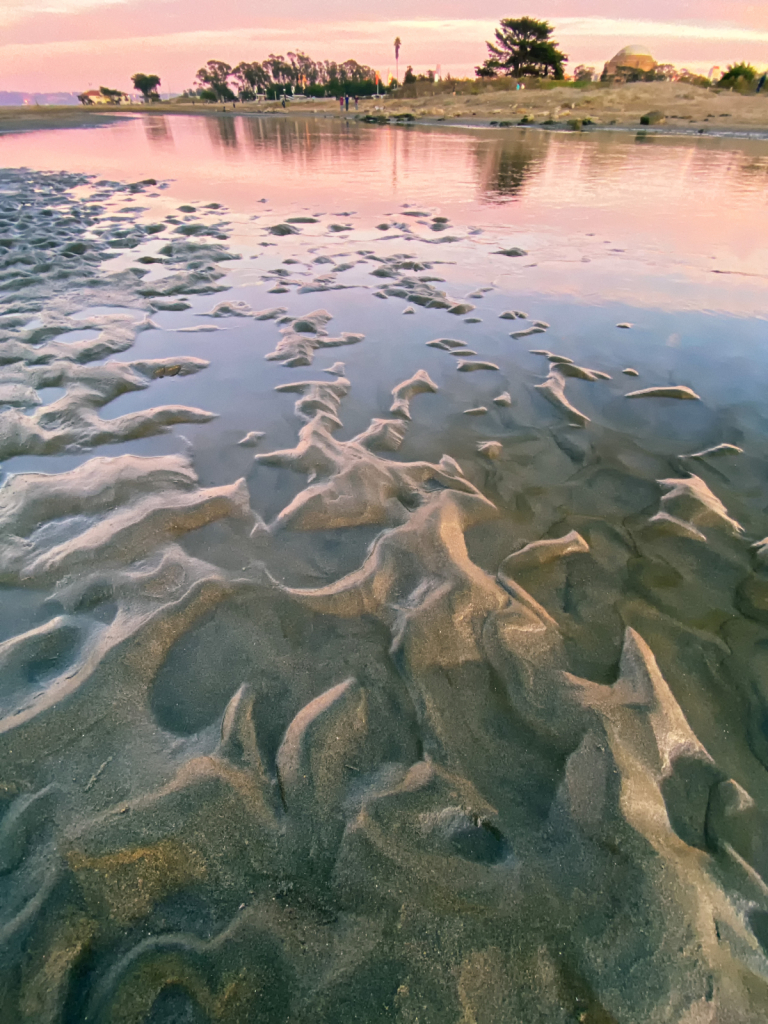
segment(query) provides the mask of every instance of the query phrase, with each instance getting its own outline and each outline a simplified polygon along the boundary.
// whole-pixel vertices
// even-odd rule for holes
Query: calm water
[[[581,298],[615,299],[642,306],[688,309],[698,306],[735,313],[761,313],[761,280],[765,280],[768,227],[768,146],[765,142],[722,139],[679,140],[605,133],[591,135],[517,131],[369,127],[335,120],[291,120],[278,117],[175,117],[146,115],[103,128],[29,133],[0,137],[2,166],[76,170],[116,179],[171,178],[173,198],[186,202],[214,198],[242,215],[260,211],[257,201],[265,197],[276,212],[293,206],[320,211],[383,215],[404,202],[436,208],[456,222],[512,232],[524,248],[535,249],[538,268],[524,278],[535,290]],[[713,270],[731,275],[726,282],[711,278]],[[593,262],[589,268],[579,265],[585,257]]]
[[[243,257],[223,264],[218,294],[183,293],[188,308],[164,309],[128,285],[58,323],[63,334],[0,364],[0,386],[34,387],[42,405],[0,410],[0,442],[10,444],[12,418],[46,416],[50,432],[82,429],[84,439],[44,455],[8,447],[0,490],[0,799],[0,1016],[32,1022],[383,1024],[762,1024],[768,1011],[768,575],[757,542],[768,534],[768,188],[768,142],[362,125],[334,120],[144,115],[108,127],[0,136],[0,166],[161,183],[136,195],[96,185],[99,213],[82,238],[112,258],[99,265],[153,289],[207,261],[193,248],[171,265],[175,247],[213,237]],[[366,338],[288,365],[264,358],[280,341],[278,320],[201,316],[222,300],[287,309],[295,336],[322,339],[301,318],[323,306],[329,336],[355,331]],[[99,333],[79,318],[116,312],[152,319],[123,353],[74,362],[46,344],[89,344]],[[97,431],[164,405],[176,410],[170,430],[104,444]],[[59,251],[76,226],[38,209],[31,244]],[[392,419],[393,388],[425,370],[408,418]],[[625,397],[636,388],[690,387],[699,400]],[[404,443],[348,441],[385,420]],[[445,338],[491,366],[461,373]],[[444,289],[465,312],[419,303],[428,288]],[[129,371],[131,385],[100,406],[97,388]],[[548,372],[577,412],[544,400]],[[740,448],[693,461],[686,456],[723,443]],[[207,361],[201,373],[180,372],[186,356]],[[575,534],[572,546],[522,547]],[[295,235],[270,230],[298,216]],[[238,443],[249,431],[264,432],[253,448]],[[115,470],[117,455],[148,457]]]

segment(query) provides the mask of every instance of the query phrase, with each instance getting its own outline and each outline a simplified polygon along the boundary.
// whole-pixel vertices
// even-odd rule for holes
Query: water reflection
[[[226,115],[206,116],[204,118],[209,137],[214,147],[223,147],[229,149],[234,149],[238,146],[237,123],[234,117]]]
[[[173,146],[173,135],[169,120],[165,115],[146,115],[142,118],[146,137],[151,144]]]
[[[482,129],[470,132],[452,127],[372,126],[315,116],[213,114],[200,116],[164,115],[147,112],[98,129],[35,132],[0,137],[0,160],[6,166],[75,170],[111,178],[138,180],[152,176],[174,178],[174,193],[182,201],[208,194],[236,210],[253,213],[253,193],[269,181],[269,198],[273,203],[326,206],[342,202],[378,219],[405,202],[436,208],[458,226],[470,222],[525,234],[518,243],[540,254],[575,231],[582,239],[566,258],[578,261],[584,254],[584,234],[597,235],[643,260],[681,260],[708,272],[710,259],[728,256],[723,268],[740,273],[764,271],[764,239],[768,234],[768,141],[713,137],[656,137],[651,145],[636,145],[633,134]]]
[[[515,199],[519,196],[529,178],[540,171],[545,161],[547,149],[546,138],[540,134],[535,137],[526,133],[522,136],[507,137],[496,143],[490,144],[484,139],[476,144],[475,155],[478,165],[478,175],[481,191],[484,196],[493,200]]]

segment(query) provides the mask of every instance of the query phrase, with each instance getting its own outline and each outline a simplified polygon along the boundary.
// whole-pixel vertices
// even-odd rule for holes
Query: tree
[[[564,74],[563,66],[568,57],[557,49],[558,43],[550,38],[554,30],[546,21],[539,21],[529,17],[501,19],[500,27],[495,30],[495,43],[487,42],[490,57],[475,70],[478,77],[492,77],[500,73],[509,76],[551,77],[563,80]]]
[[[99,92],[111,103],[119,105],[122,101],[124,97],[124,93],[120,90],[117,90],[101,86]]]
[[[657,64],[654,70],[654,74],[657,80],[672,81],[676,81],[680,75],[674,65],[668,64]]]
[[[233,69],[232,76],[237,83],[238,95],[241,101],[254,99],[257,93],[263,89],[266,90],[271,83],[271,77],[260,62],[242,62]]]
[[[295,67],[281,55],[270,54],[263,62],[264,69],[267,71],[273,83],[285,86],[296,83]]]
[[[333,61],[316,61],[300,51],[279,55],[271,54],[262,62],[241,62],[234,69],[220,61],[210,61],[198,72],[197,80],[201,87],[197,94],[204,99],[221,101],[234,98],[232,90],[236,89],[239,100],[252,100],[259,92],[274,100],[287,93],[302,91],[309,96],[337,95],[352,91],[357,95],[373,94],[376,89],[376,71],[351,59],[340,63]]]
[[[734,89],[745,89],[753,84],[758,73],[756,68],[745,62],[741,62],[738,64],[728,66],[727,70],[723,75],[718,83],[718,87]]]
[[[574,75],[574,80],[578,82],[590,82],[594,80],[595,72],[595,67],[580,65],[575,68]]]
[[[396,63],[396,75],[395,77],[396,81],[399,81],[399,54],[401,46],[401,41],[399,36],[394,39],[394,47]]]
[[[416,83],[417,79],[413,72],[412,66],[409,65],[406,70],[404,77],[403,84],[411,84]]]
[[[160,98],[157,91],[157,87],[161,84],[161,80],[159,76],[151,74],[138,73],[133,75],[131,79],[136,90],[142,94],[145,103],[152,101],[159,101]]]
[[[376,72],[370,67],[360,64],[352,59],[350,59],[338,65],[338,73],[340,81],[351,84],[356,85],[365,81],[371,81],[375,79]]]
[[[233,100],[235,96],[228,84],[228,80],[233,72],[232,67],[224,62],[214,60],[209,60],[204,67],[198,70],[196,78],[204,87],[203,98],[221,101]]]
[[[645,71],[637,67],[620,65],[616,67],[613,77],[614,81],[620,81],[626,83],[634,83],[654,80],[654,73]]]

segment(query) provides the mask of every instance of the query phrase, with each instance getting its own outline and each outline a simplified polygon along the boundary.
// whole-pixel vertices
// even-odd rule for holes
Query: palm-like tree
[[[396,80],[399,84],[399,54],[401,45],[401,41],[399,36],[394,40],[394,45],[396,64]]]

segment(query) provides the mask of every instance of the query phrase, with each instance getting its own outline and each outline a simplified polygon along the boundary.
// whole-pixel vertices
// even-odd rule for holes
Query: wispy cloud
[[[189,30],[134,34],[130,32],[92,38],[65,38],[0,44],[0,88],[33,90],[80,89],[91,83],[125,86],[137,68],[161,74],[165,88],[178,90],[191,84],[198,67],[210,58],[231,61],[263,59],[269,51],[306,50],[317,59],[345,59],[352,56],[385,72],[394,65],[390,40],[399,34],[408,43],[400,63],[412,63],[417,70],[438,64],[455,74],[472,74],[473,66],[485,57],[485,45],[498,21],[485,18],[425,18],[323,21],[319,12],[316,20],[287,18],[284,22],[254,27],[253,23],[218,29],[200,28],[192,19]],[[571,59],[571,67],[581,62],[599,64],[627,43],[646,43],[658,59],[702,69],[745,57],[762,64],[765,60],[768,31],[745,26],[684,23],[660,20],[596,16],[569,16],[556,19],[556,37]],[[82,12],[93,0],[41,0]],[[133,0],[113,0],[116,10],[126,11]],[[17,6],[29,9],[35,0],[16,0]],[[99,10],[103,12],[106,0],[99,0]],[[168,0],[157,0],[168,11]]]
[[[131,0],[5,0],[0,7],[0,25],[6,26],[14,24],[32,16],[36,16],[78,14],[84,11],[111,6],[127,5]]]
[[[721,41],[726,42],[768,42],[768,32],[743,26],[723,25],[708,25],[635,19],[594,17],[562,17],[557,20],[557,34],[573,37],[621,37],[647,40],[653,38]]]
[[[297,46],[297,40],[316,39],[324,44],[337,39],[343,46],[355,40],[380,46],[382,40],[394,34],[410,32],[410,45],[429,36],[471,42],[491,37],[497,22],[487,19],[398,19],[400,20],[322,22],[258,27],[245,25],[241,28],[218,30],[204,29],[153,35],[149,33],[111,40],[72,40],[42,44],[30,43],[0,45],[0,52],[21,52],[42,47],[60,52],[72,52],[86,47],[109,45],[130,47],[148,45],[182,49],[201,44],[228,44],[237,39],[240,45],[255,44],[263,49],[274,41],[286,41]],[[557,36],[563,38],[618,38],[644,41],[650,39],[697,40],[732,42],[768,42],[768,32],[739,26],[709,26],[645,20],[593,17],[567,17],[558,19]],[[85,6],[95,0],[62,0],[62,3]],[[115,3],[123,3],[127,0],[110,0]]]

